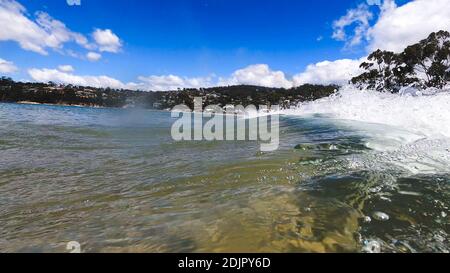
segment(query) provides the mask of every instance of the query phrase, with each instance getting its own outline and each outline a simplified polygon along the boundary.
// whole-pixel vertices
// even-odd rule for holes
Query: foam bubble
[[[302,103],[297,107],[281,111],[281,114],[292,116],[317,117],[324,117],[331,122],[342,127],[350,128],[356,132],[363,135],[367,138],[366,146],[376,152],[352,158],[353,165],[360,165],[372,169],[382,169],[398,167],[411,173],[445,173],[450,171],[450,90],[427,90],[423,92],[408,91],[401,94],[395,94],[364,90],[362,91],[349,86],[343,88],[336,95],[312,102]]]
[[[282,114],[289,115],[323,115],[335,119],[357,121],[367,123],[372,123],[391,126],[417,135],[435,139],[444,138],[450,138],[450,90],[443,90],[432,95],[422,95],[418,96],[384,93],[373,91],[361,90],[348,86],[343,88],[339,93],[330,97],[312,102],[302,103],[297,107],[281,111]]]

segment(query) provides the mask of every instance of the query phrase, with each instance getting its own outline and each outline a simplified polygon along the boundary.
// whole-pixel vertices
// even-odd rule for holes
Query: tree
[[[381,91],[398,92],[402,87],[414,84],[421,88],[432,87],[442,88],[447,84],[450,79],[450,33],[446,31],[438,31],[440,32],[430,34],[428,38],[423,40],[416,44],[407,47],[403,52],[398,54],[391,52],[378,50],[369,55],[367,62],[362,63],[360,67],[367,71],[352,79],[350,82],[361,88],[367,88]]]
[[[428,38],[423,40],[416,44],[407,47],[401,55],[404,62],[413,70],[416,75],[425,75],[424,84],[427,87],[435,87],[442,88],[448,80],[447,70],[450,68],[450,33],[447,31],[438,31],[440,32],[430,34]]]
[[[408,76],[409,72],[410,72],[409,67],[402,65],[399,56],[393,52],[377,50],[369,55],[366,62],[363,62],[359,67],[367,71],[351,80],[352,83],[361,87],[383,91],[398,92],[401,87],[414,81],[415,79]]]

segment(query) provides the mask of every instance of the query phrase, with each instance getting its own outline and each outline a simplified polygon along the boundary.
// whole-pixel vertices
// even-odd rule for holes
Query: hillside
[[[243,85],[200,89],[187,89],[172,91],[149,92],[126,90],[119,90],[107,88],[98,88],[67,85],[60,85],[53,83],[31,83],[17,82],[4,76],[0,80],[0,102],[29,102],[51,104],[76,105],[107,107],[137,107],[149,109],[169,109],[180,104],[185,104],[192,108],[194,97],[202,97],[205,106],[215,104],[223,107],[228,104],[239,105],[279,105],[284,108],[305,101],[309,101],[329,96],[337,90],[338,86],[305,85],[289,89],[252,86]]]

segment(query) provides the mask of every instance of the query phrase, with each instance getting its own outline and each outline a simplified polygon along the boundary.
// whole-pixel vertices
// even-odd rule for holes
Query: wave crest
[[[450,90],[442,90],[439,92],[407,92],[403,95],[398,94],[384,93],[368,90],[361,90],[348,86],[341,89],[337,94],[330,97],[311,102],[302,103],[296,107],[282,111],[282,114],[289,115],[323,115],[334,119],[358,121],[360,122],[381,124],[391,126],[430,138],[434,139],[443,138],[450,138]]]

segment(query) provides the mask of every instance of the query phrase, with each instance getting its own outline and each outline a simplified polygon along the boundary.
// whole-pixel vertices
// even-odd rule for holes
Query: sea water
[[[401,96],[345,88],[335,96],[283,111],[280,120],[280,149],[266,154],[259,151],[259,143],[250,141],[172,141],[170,131],[173,120],[168,112],[36,105],[0,104],[0,252],[64,252],[68,242],[79,242],[83,252],[438,252],[449,252],[450,118],[450,94],[443,92],[430,96]]]

